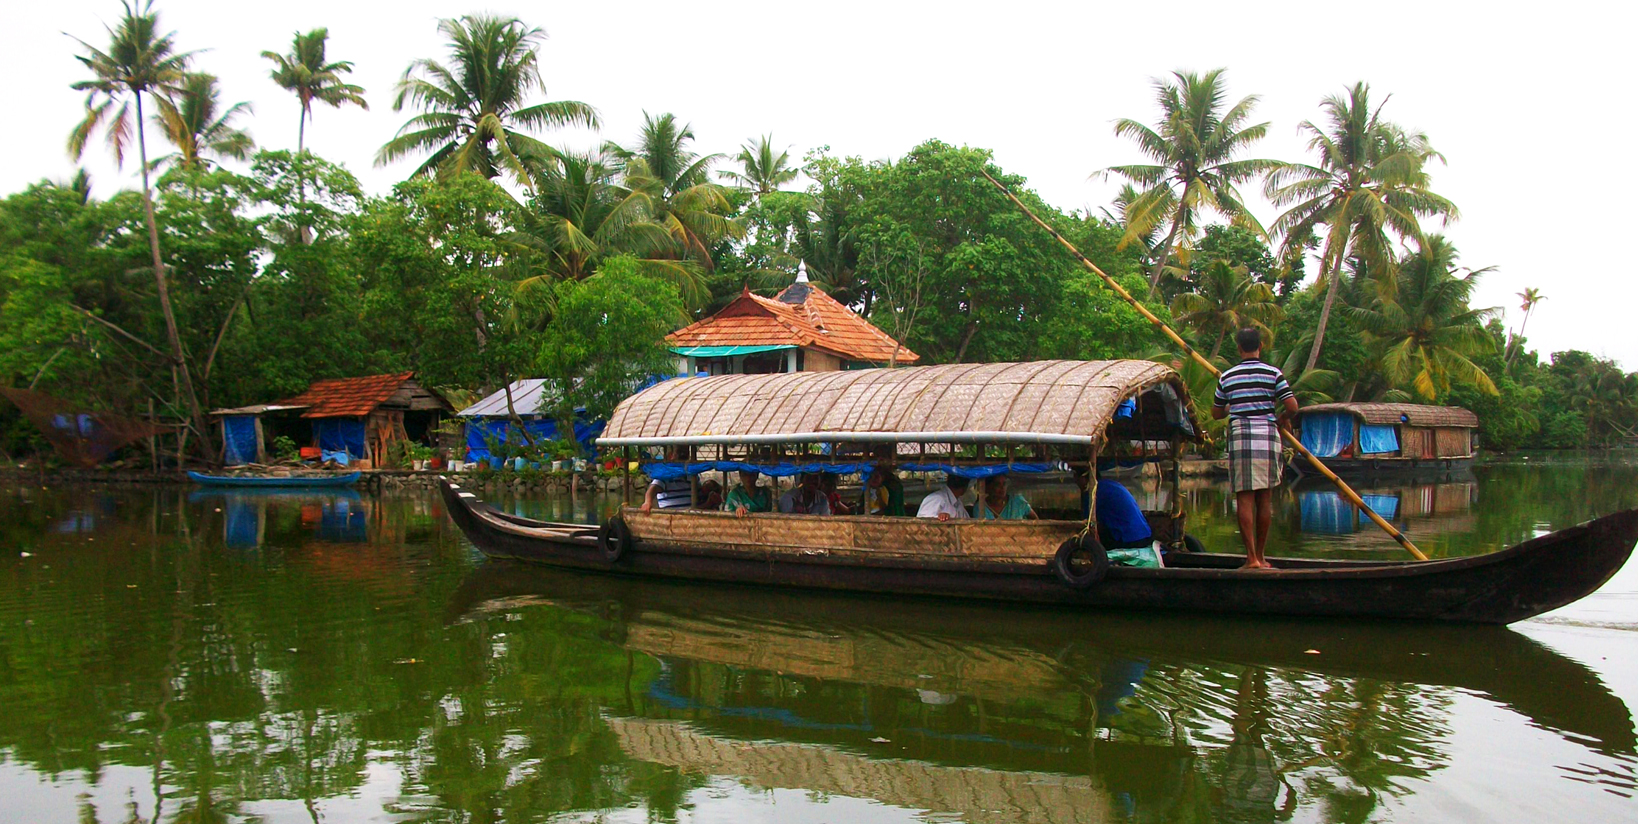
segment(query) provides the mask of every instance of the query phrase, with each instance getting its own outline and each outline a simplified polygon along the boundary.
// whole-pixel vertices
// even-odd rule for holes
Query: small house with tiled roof
[[[371,376],[317,380],[297,395],[269,404],[215,411],[211,414],[222,422],[226,463],[244,463],[262,460],[268,438],[281,435],[329,454],[346,453],[350,460],[365,459],[378,468],[392,455],[394,442],[431,443],[440,420],[454,414],[453,406],[440,393],[417,382],[412,371]]]
[[[679,356],[681,374],[741,374],[831,371],[889,364],[912,365],[919,361],[918,355],[810,282],[803,267],[794,283],[774,298],[765,298],[746,290],[718,312],[667,336],[669,349]]]

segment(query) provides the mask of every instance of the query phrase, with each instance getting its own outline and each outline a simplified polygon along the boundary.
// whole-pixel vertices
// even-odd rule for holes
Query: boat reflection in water
[[[696,775],[733,777],[756,787],[852,797],[968,822],[1088,822],[1126,820],[1284,820],[1300,807],[1346,808],[1361,817],[1449,765],[1458,699],[1472,694],[1530,719],[1588,755],[1575,768],[1631,792],[1635,738],[1631,714],[1590,669],[1505,628],[1215,619],[1157,614],[1099,614],[637,581],[491,561],[473,572],[450,599],[446,618],[454,624],[491,626],[498,637],[511,622],[566,610],[584,618],[576,626],[626,650],[625,682],[600,717],[626,757]]]
[[[1471,533],[1473,526],[1472,508],[1477,499],[1478,485],[1469,472],[1419,480],[1408,478],[1391,481],[1375,481],[1355,487],[1367,505],[1398,527],[1419,534]],[[1308,478],[1295,483],[1302,533],[1327,535],[1365,535],[1378,531],[1367,515],[1342,498],[1330,481]]]

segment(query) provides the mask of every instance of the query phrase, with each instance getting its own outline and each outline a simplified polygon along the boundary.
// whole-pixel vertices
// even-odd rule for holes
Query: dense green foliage
[[[545,34],[514,18],[479,15],[441,22],[450,58],[411,62],[394,104],[419,110],[375,160],[415,157],[420,166],[389,193],[367,194],[345,167],[302,151],[251,150],[243,104],[223,107],[216,81],[161,31],[152,9],[129,7],[102,50],[83,43],[88,113],[69,138],[76,156],[100,130],[119,157],[144,136],[140,103],[173,149],[154,185],[95,200],[83,174],[66,183],[41,182],[0,201],[0,381],[131,414],[156,402],[162,415],[200,425],[193,409],[262,402],[292,394],[317,378],[413,369],[434,386],[484,392],[525,374],[583,387],[563,402],[605,410],[635,376],[668,371],[661,343],[667,330],[719,307],[746,288],[773,295],[803,266],[815,282],[929,362],[1175,356],[1148,323],[1008,202],[981,174],[992,174],[1096,263],[1222,364],[1235,327],[1261,325],[1303,401],[1403,399],[1475,408],[1491,447],[1608,445],[1638,435],[1638,378],[1583,352],[1558,353],[1547,362],[1470,299],[1482,272],[1460,268],[1450,241],[1422,230],[1423,218],[1454,219],[1456,206],[1434,192],[1430,165],[1442,159],[1426,136],[1390,122],[1363,83],[1322,102],[1323,120],[1307,124],[1313,164],[1244,159],[1268,127],[1249,123],[1255,95],[1230,104],[1221,70],[1159,83],[1160,121],[1117,121],[1151,164],[1109,167],[1133,182],[1098,216],[1053,208],[979,149],[930,140],[891,160],[867,161],[818,148],[797,164],[769,135],[750,140],[733,156],[697,146],[691,126],[671,112],[646,116],[641,132],[590,154],[549,146],[530,133],[560,125],[596,125],[595,110],[579,101],[546,102],[537,56]],[[344,82],[353,65],[325,54],[326,31],[317,28],[269,58],[274,80],[299,98],[304,126],[314,103],[365,105],[364,89]],[[1259,178],[1285,212],[1267,232],[1245,211],[1238,187]],[[22,449],[32,435],[12,418],[0,418],[0,448]],[[1528,313],[1546,298],[1534,288],[1520,294]],[[1318,255],[1318,279],[1303,283],[1308,255]]]

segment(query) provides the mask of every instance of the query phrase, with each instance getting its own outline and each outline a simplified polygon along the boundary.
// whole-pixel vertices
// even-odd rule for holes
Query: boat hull
[[[489,556],[613,573],[769,586],[814,588],[900,595],[972,598],[1105,609],[1154,609],[1244,614],[1353,618],[1410,619],[1507,624],[1568,604],[1596,590],[1625,563],[1638,539],[1638,509],[1618,513],[1487,555],[1426,562],[1374,562],[1274,559],[1278,572],[1240,571],[1238,556],[1176,554],[1165,569],[1112,568],[1106,578],[1085,591],[1072,589],[1054,575],[1045,557],[1034,563],[973,557],[903,553],[880,557],[726,544],[711,546],[657,539],[640,540],[616,562],[608,562],[595,546],[595,530],[583,525],[537,524],[497,514],[474,494],[444,481],[441,489],[452,518],[477,548]]]
[[[191,471],[186,474],[191,481],[205,486],[220,487],[279,488],[344,487],[357,483],[361,476],[361,472],[353,472],[329,476],[297,476],[275,477],[245,476],[215,476]]]

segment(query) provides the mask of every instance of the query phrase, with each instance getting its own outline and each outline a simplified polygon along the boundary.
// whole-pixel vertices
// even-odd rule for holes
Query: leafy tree
[[[1225,260],[1217,260],[1207,266],[1199,282],[1199,291],[1178,295],[1171,304],[1173,316],[1203,335],[1215,333],[1215,341],[1208,357],[1216,360],[1228,332],[1250,326],[1269,332],[1282,316],[1273,291],[1267,284],[1254,281],[1243,266],[1234,266]]]
[[[212,164],[205,154],[242,160],[249,159],[255,143],[248,133],[232,124],[235,118],[253,112],[249,102],[239,102],[221,110],[220,95],[216,78],[208,73],[186,73],[176,93],[157,97],[158,111],[155,121],[167,138],[178,149],[175,153],[155,159],[152,166],[159,168],[169,164],[192,170],[199,170]]]
[[[201,434],[208,432],[194,387],[193,378],[182,346],[168,288],[150,184],[143,109],[143,95],[176,93],[192,55],[175,51],[174,33],[160,34],[158,16],[149,0],[139,10],[128,2],[123,2],[124,14],[116,27],[108,27],[109,45],[105,51],[75,38],[86,53],[76,57],[91,73],[93,78],[71,84],[74,89],[87,92],[85,117],[70,135],[68,145],[71,156],[78,160],[91,136],[101,128],[117,162],[122,165],[132,131],[137,136],[142,182],[142,195],[158,301],[164,318],[172,363],[180,381],[181,395],[195,429]]]
[[[519,283],[523,289],[554,281],[580,281],[595,276],[603,259],[618,254],[631,255],[646,275],[670,281],[693,299],[701,299],[703,289],[698,264],[672,259],[673,237],[654,217],[654,201],[647,191],[623,188],[617,181],[617,173],[601,160],[586,155],[566,153],[541,163],[534,176],[535,196],[519,214],[519,227],[512,237],[529,255],[524,262],[529,275]]]
[[[312,114],[312,106],[316,100],[338,109],[347,103],[368,110],[363,87],[345,82],[343,78],[353,71],[353,63],[349,61],[328,61],[327,56],[327,28],[320,27],[303,34],[298,32],[293,37],[290,53],[282,55],[271,51],[262,51],[262,57],[275,63],[270,76],[276,84],[297,96],[300,106],[297,152],[305,151],[305,127]]]
[[[735,159],[741,166],[741,171],[721,171],[722,177],[761,196],[778,191],[781,187],[794,181],[800,172],[790,165],[788,150],[775,152],[770,135],[765,135],[755,141],[744,144]]]
[[[1472,359],[1493,350],[1493,342],[1483,325],[1500,311],[1494,308],[1472,309],[1468,303],[1485,269],[1461,275],[1455,273],[1456,250],[1441,235],[1431,235],[1422,250],[1410,256],[1401,267],[1397,284],[1373,279],[1365,285],[1374,295],[1369,307],[1351,310],[1370,343],[1378,348],[1382,373],[1396,387],[1410,387],[1416,396],[1430,402],[1449,392],[1452,380],[1473,384],[1488,395],[1498,393],[1493,381]]]
[[[654,220],[666,229],[677,246],[679,258],[691,258],[709,270],[712,266],[711,248],[721,239],[743,237],[744,229],[729,217],[730,205],[723,187],[708,180],[711,166],[723,156],[717,154],[699,155],[688,146],[695,138],[689,124],[678,124],[674,114],[667,113],[655,117],[645,113],[645,121],[636,146],[624,147],[612,142],[605,144],[605,151],[620,163],[626,188],[647,195]]]
[[[675,285],[644,275],[637,260],[626,255],[607,259],[597,277],[586,281],[566,281],[556,286],[554,315],[536,339],[534,362],[537,372],[558,387],[550,413],[565,427],[572,422],[576,409],[583,409],[589,418],[605,418],[645,378],[672,373],[673,357],[665,347],[665,336],[687,318]],[[632,295],[643,295],[643,300],[633,300]]]
[[[1441,158],[1423,133],[1411,133],[1381,118],[1379,108],[1371,108],[1368,85],[1359,82],[1349,89],[1346,97],[1330,95],[1321,103],[1327,122],[1322,126],[1306,120],[1299,127],[1310,136],[1309,149],[1319,156],[1317,165],[1294,163],[1278,165],[1267,177],[1266,192],[1275,204],[1286,208],[1272,228],[1284,236],[1287,249],[1306,244],[1325,226],[1320,276],[1328,285],[1305,368],[1313,368],[1319,360],[1345,262],[1350,256],[1364,261],[1385,280],[1391,280],[1395,264],[1389,232],[1418,240],[1422,239],[1421,218],[1439,216],[1452,220],[1459,214],[1454,204],[1431,191],[1427,163]]]
[[[596,128],[599,122],[594,108],[579,101],[528,102],[532,92],[546,90],[538,66],[538,52],[545,31],[527,26],[517,18],[481,14],[440,21],[439,30],[450,42],[450,64],[424,58],[412,62],[398,85],[393,110],[400,111],[407,105],[420,109],[378,153],[375,161],[379,167],[413,153],[426,152],[430,156],[413,172],[416,176],[472,171],[492,179],[504,171],[527,183],[527,160],[553,156],[555,150],[526,134],[524,130],[580,125]]]
[[[1228,107],[1221,68],[1202,74],[1173,72],[1174,81],[1156,81],[1156,99],[1163,115],[1154,128],[1126,117],[1116,121],[1115,135],[1133,139],[1153,164],[1115,166],[1107,169],[1144,189],[1121,206],[1126,222],[1125,244],[1152,237],[1161,225],[1168,226],[1166,235],[1159,241],[1149,275],[1151,295],[1158,291],[1159,281],[1177,238],[1192,236],[1202,212],[1217,212],[1237,224],[1262,234],[1262,228],[1247,209],[1237,187],[1278,166],[1274,160],[1236,160],[1234,156],[1267,134],[1268,123],[1246,125],[1259,98],[1249,95]]]

